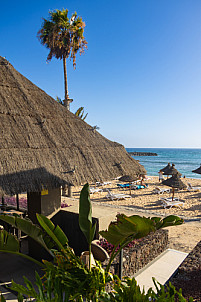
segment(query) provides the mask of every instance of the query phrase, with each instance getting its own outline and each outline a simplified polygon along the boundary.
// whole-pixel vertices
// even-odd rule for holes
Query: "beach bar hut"
[[[18,72],[14,68],[6,59],[0,57],[0,196],[5,194],[12,195],[27,191],[29,216],[34,222],[36,212],[46,215],[51,215],[60,209],[61,197],[61,186],[70,185],[81,185],[87,182],[106,181],[124,174],[146,173],[145,168],[129,155],[121,144],[109,140],[104,137],[91,126],[78,117],[77,117]],[[122,165],[118,165],[119,161]]]

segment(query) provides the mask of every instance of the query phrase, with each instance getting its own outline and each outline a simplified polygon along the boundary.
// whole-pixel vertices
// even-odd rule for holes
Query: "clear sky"
[[[39,0],[21,1],[1,1],[0,28],[0,55],[6,58],[21,73],[53,97],[59,96],[64,99],[64,85],[62,61],[54,59],[47,65],[46,60],[48,50],[41,45],[36,36],[42,22],[42,17],[47,18],[49,10],[68,8],[69,16],[75,11],[82,17],[86,24],[84,35],[88,43],[88,50],[81,56],[77,55],[77,68],[73,71],[72,62],[68,62],[68,76],[69,94],[74,100],[71,106],[71,111],[75,112],[78,107],[83,106],[88,114],[86,121],[93,126],[98,124],[100,133],[112,140],[121,143],[126,147],[162,147],[201,148],[201,121],[200,117],[201,107],[201,0],[192,0],[90,0]]]

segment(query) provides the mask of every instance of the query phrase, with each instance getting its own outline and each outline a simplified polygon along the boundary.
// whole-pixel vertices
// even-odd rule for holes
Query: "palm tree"
[[[81,17],[78,17],[76,11],[69,20],[68,15],[68,9],[63,9],[62,11],[58,10],[52,11],[49,12],[49,19],[43,19],[42,26],[37,35],[41,44],[46,46],[50,50],[46,60],[49,61],[54,57],[58,59],[63,59],[64,76],[65,92],[64,106],[70,111],[70,104],[72,101],[69,97],[68,91],[67,78],[67,72],[66,59],[69,58],[73,60],[73,64],[74,70],[76,67],[76,55],[78,52],[78,50],[81,55],[87,47],[87,43],[83,35],[84,31],[85,23],[83,22]]]

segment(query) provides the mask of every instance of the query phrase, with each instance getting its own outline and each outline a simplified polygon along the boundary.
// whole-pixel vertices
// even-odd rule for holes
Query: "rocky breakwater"
[[[157,153],[147,152],[127,152],[131,155],[136,156],[157,156]]]

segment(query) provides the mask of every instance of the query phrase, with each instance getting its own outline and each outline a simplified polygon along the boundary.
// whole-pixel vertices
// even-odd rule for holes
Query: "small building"
[[[120,144],[109,140],[102,136],[98,131],[68,110],[18,72],[14,68],[6,59],[0,57],[0,196],[5,194],[12,195],[27,191],[29,217],[34,221],[35,214],[36,212],[48,215],[60,210],[61,198],[60,186],[71,185],[75,186],[98,181],[106,181],[124,174],[146,173],[145,169],[127,153],[124,147]],[[40,194],[45,188],[47,193],[46,195]]]

